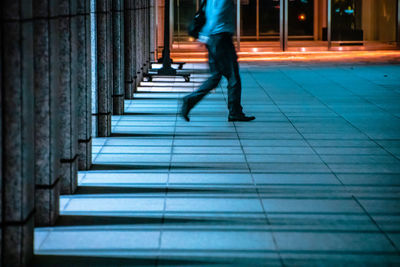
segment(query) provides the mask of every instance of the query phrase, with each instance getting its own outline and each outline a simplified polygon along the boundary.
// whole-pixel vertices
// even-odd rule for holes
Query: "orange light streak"
[[[262,61],[269,62],[274,61],[281,62],[296,61],[313,62],[346,61],[355,62],[353,61],[374,60],[379,62],[386,61],[393,61],[400,62],[400,51],[394,50],[389,50],[385,51],[336,51],[322,52],[318,51],[302,52],[256,52],[258,53],[250,52],[238,52],[239,60],[240,62],[248,61]],[[173,60],[180,61],[191,62],[195,63],[200,62],[207,62],[207,57],[198,57],[205,54],[199,53],[185,53],[185,56],[173,56]]]

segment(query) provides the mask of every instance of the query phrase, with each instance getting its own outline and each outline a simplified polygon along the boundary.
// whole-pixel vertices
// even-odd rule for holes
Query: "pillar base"
[[[123,115],[124,113],[124,95],[113,95],[113,115]]]
[[[36,201],[35,205],[36,209],[35,220],[35,226],[49,226],[54,225],[59,215],[59,207],[60,185],[60,181],[61,177],[56,180],[54,184],[49,186],[44,186],[36,185],[35,196],[35,201]]]
[[[2,243],[6,245],[3,247],[1,260],[2,258],[1,266],[28,266],[32,259],[33,255],[33,249],[34,240],[33,242],[34,224],[34,217],[32,213],[28,219],[20,224],[14,223],[11,225],[6,224],[2,227],[3,237]]]
[[[129,82],[125,82],[125,99],[133,99],[134,97],[135,88],[134,85],[135,87],[135,82],[131,82],[127,81]]]
[[[111,114],[99,114],[97,120],[98,118],[98,137],[109,137],[111,134]]]
[[[92,138],[91,138],[87,140],[79,140],[78,147],[79,158],[78,161],[78,169],[81,170],[88,170],[91,168],[92,162]]]
[[[72,159],[62,159],[61,162],[61,188],[60,193],[63,194],[73,194],[77,188],[77,183],[78,161],[78,157],[77,155]]]

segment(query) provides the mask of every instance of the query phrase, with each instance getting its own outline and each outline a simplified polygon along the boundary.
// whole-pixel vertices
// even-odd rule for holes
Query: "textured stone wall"
[[[44,0],[33,0],[34,52],[34,91],[35,113],[35,203],[36,210],[35,223],[38,226],[54,224],[59,212],[60,178],[60,153],[61,149],[60,144],[60,122],[61,110],[59,110],[59,97],[60,93],[58,79],[60,73],[58,72],[59,68],[58,54],[59,40],[57,24],[57,8],[56,1]]]
[[[2,179],[2,207],[1,211],[2,219],[2,256],[2,266],[26,266],[33,255],[34,193],[34,94],[33,61],[33,40],[32,1],[4,0],[1,3],[2,11],[2,52],[2,106]]]

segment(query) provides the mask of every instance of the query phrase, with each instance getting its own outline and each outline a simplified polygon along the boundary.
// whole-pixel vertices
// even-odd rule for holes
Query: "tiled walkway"
[[[225,83],[193,110],[190,123],[183,121],[177,114],[180,97],[197,86],[204,79],[205,74],[196,75],[189,86],[178,79],[143,84],[134,100],[125,102],[127,115],[113,118],[113,137],[94,139],[94,170],[80,173],[80,187],[76,195],[61,197],[61,218],[56,227],[37,228],[35,237],[36,261],[40,266],[209,266],[298,266],[377,265],[400,264],[400,65],[344,65],[340,66],[308,65],[274,66],[263,63],[242,63],[243,101],[246,113],[257,116],[257,121],[246,123],[227,123]]]

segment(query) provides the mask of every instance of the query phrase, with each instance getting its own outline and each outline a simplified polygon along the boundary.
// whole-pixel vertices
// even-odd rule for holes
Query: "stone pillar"
[[[59,102],[60,100],[60,117],[61,145],[62,149],[61,156],[61,172],[62,176],[61,183],[61,194],[71,194],[76,190],[77,186],[78,152],[78,134],[77,111],[78,82],[77,75],[77,58],[78,52],[77,41],[78,37],[77,30],[76,0],[59,0],[58,30],[60,35],[60,47],[58,56],[60,67],[59,69],[60,73],[59,83],[60,91]]]
[[[142,9],[141,15],[142,13],[142,17],[143,27],[142,25],[143,31],[142,51],[143,57],[143,72],[145,73],[147,68],[148,62],[147,52],[148,50],[146,46],[147,46],[147,40],[148,36],[147,29],[147,21],[146,17],[147,9],[147,1],[149,0],[142,0]]]
[[[98,137],[106,137],[111,135],[111,120],[112,108],[111,85],[111,70],[112,66],[111,61],[111,37],[112,37],[110,29],[110,15],[111,9],[109,0],[98,0],[96,4],[97,20],[97,71],[98,101],[97,103]]]
[[[157,35],[156,28],[156,3],[157,5],[156,0],[150,0],[149,13],[149,24],[150,22],[149,29],[149,53],[150,61],[152,61],[156,60],[156,33]]]
[[[35,185],[35,205],[36,209],[35,222],[36,226],[46,226],[54,224],[59,214],[60,176],[60,136],[61,132],[59,130],[60,126],[59,119],[60,115],[59,106],[59,96],[60,94],[58,81],[59,73],[59,59],[57,50],[59,45],[57,22],[56,16],[57,2],[53,1],[33,0],[34,24],[34,88],[35,110]]]
[[[142,44],[142,39],[140,38],[143,38],[142,33],[142,24],[140,12],[141,4],[141,0],[136,0],[135,2],[134,0],[135,6],[135,17],[136,25],[134,33],[135,31],[136,40],[137,40],[135,48],[136,48],[136,75],[137,77],[136,82],[136,86],[138,86],[143,78],[142,73]]]
[[[136,29],[136,25],[134,13],[135,12],[133,0],[124,0],[124,36],[124,59],[125,57],[124,63],[125,83],[124,87],[126,99],[132,99],[135,90],[136,82],[136,37],[135,33]]]
[[[141,37],[142,45],[141,49],[142,59],[142,72],[144,73],[146,70],[147,63],[146,58],[146,38],[148,37],[146,34],[146,21],[145,17],[146,7],[146,1],[148,0],[140,0],[141,5],[140,12],[141,21],[142,25],[141,27],[142,35],[141,33],[142,39]]]
[[[77,28],[78,32],[77,45],[77,78],[78,100],[78,152],[79,156],[78,163],[78,168],[81,170],[86,170],[90,169],[92,162],[92,118],[91,114],[92,110],[91,91],[92,81],[91,72],[91,37],[90,4],[90,0],[79,0],[77,3]]]
[[[97,74],[97,15],[96,0],[90,0],[90,47],[91,51],[90,55],[91,65],[91,98],[92,104],[91,102],[92,124],[92,136],[98,136],[98,97]]]
[[[3,107],[2,98],[3,91],[2,88],[2,75],[0,75],[0,214],[0,259],[2,259],[2,240],[3,226],[2,228],[3,223],[2,216],[3,210],[2,195],[3,190],[2,188],[3,180],[2,169],[3,171],[2,164],[2,153],[3,149],[2,144],[2,135],[3,131],[2,122],[2,105]],[[0,73],[3,73],[2,62],[3,62],[2,53],[3,49],[2,36],[2,32],[3,24],[1,21],[0,34]],[[0,3],[0,9],[1,15],[3,9],[2,5]],[[0,260],[0,264],[2,264],[2,260]]]
[[[12,0],[4,0],[0,3],[2,11],[2,37],[4,41],[2,45],[2,120],[2,179],[1,183],[2,189],[1,231],[2,253],[0,266],[27,266],[33,255],[34,198],[34,118],[33,41],[32,1]]]
[[[150,65],[150,38],[151,34],[150,29],[150,19],[149,21],[150,15],[150,0],[145,0],[145,12],[144,12],[146,27],[145,50],[146,58],[146,65],[145,72],[148,72],[148,70],[151,66]]]
[[[112,20],[113,54],[113,115],[122,115],[124,112],[124,100],[125,96],[124,89],[124,46],[124,28],[123,9],[124,5],[123,0],[112,0]]]

